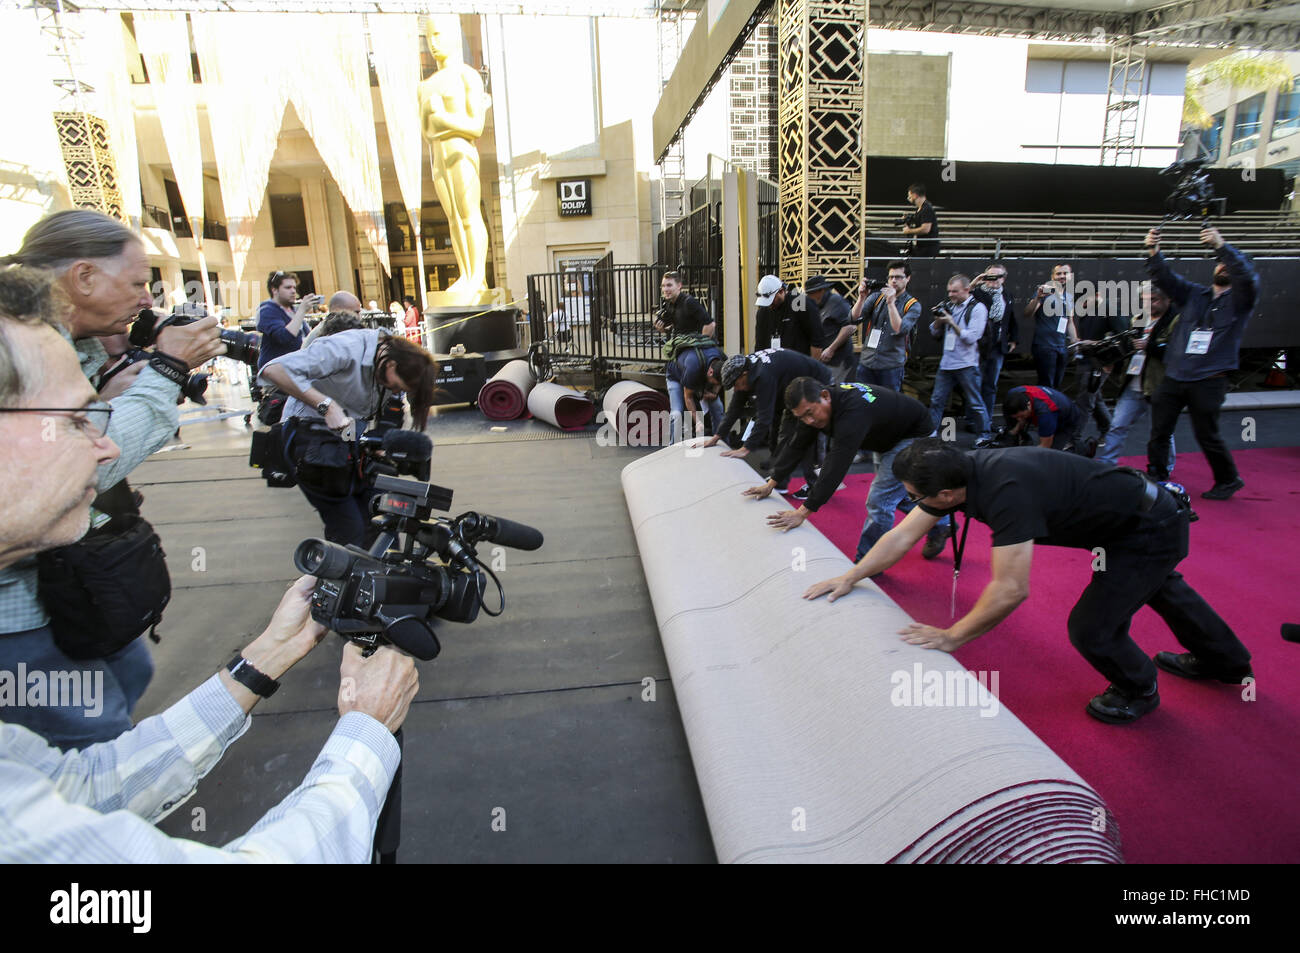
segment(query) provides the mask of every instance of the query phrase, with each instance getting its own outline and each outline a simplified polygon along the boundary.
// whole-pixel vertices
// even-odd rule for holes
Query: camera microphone
[[[419,462],[431,459],[433,445],[429,436],[421,432],[408,430],[394,429],[385,432],[382,439],[381,447],[384,453],[396,459],[408,460]]]
[[[543,535],[539,530],[524,524],[486,514],[468,513],[458,518],[458,522],[464,535],[468,538],[493,542],[512,548],[528,551],[539,549],[543,544]]]

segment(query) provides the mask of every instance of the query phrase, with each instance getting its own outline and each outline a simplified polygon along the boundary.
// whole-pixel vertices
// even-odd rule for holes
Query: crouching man
[[[909,644],[951,652],[993,628],[1027,599],[1035,545],[1103,550],[1105,559],[1069,615],[1067,626],[1072,645],[1111,684],[1087,704],[1087,713],[1109,724],[1132,722],[1159,706],[1156,666],[1181,677],[1237,684],[1252,676],[1249,653],[1229,627],[1175,569],[1188,552],[1189,508],[1138,471],[1113,467],[1077,456],[1033,447],[965,452],[933,438],[914,441],[894,462],[894,472],[918,506],[846,574],[812,585],[803,595],[807,600],[829,594],[831,602],[849,593],[856,582],[891,567],[944,516],[961,511],[992,528],[991,579],[972,610],[947,629],[914,623],[902,632]],[[1167,623],[1186,653],[1158,652],[1153,662],[1128,634],[1132,616],[1147,604]],[[965,529],[955,562],[959,568]]]

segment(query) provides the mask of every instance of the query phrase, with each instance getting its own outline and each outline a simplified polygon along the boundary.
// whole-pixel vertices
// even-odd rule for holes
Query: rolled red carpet
[[[574,430],[584,428],[592,419],[595,413],[595,404],[584,395],[566,387],[552,383],[542,383],[536,385],[528,395],[527,406],[532,415],[563,430]]]
[[[478,396],[478,405],[482,413],[491,420],[513,420],[523,416],[527,408],[528,397],[536,382],[526,361],[516,360],[508,363],[482,387]]]

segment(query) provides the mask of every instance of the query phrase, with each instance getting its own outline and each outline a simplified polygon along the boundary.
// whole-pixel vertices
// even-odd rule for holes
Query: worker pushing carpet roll
[[[997,673],[969,674],[951,655],[910,646],[896,634],[912,620],[878,588],[866,582],[834,604],[800,598],[810,583],[847,569],[847,559],[810,524],[784,534],[768,528],[763,517],[789,504],[742,498],[741,491],[759,482],[749,465],[680,442],[643,458],[622,470],[623,487],[718,857],[722,862],[1122,862],[1117,826],[1098,794],[996,699]],[[936,572],[935,585],[946,586],[949,579]]]

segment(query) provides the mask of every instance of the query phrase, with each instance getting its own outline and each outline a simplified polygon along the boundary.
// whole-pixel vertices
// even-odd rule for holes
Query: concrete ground
[[[428,427],[435,442],[432,482],[455,490],[452,514],[474,509],[531,524],[545,533],[545,546],[533,553],[508,550],[501,578],[507,598],[504,616],[438,626],[442,655],[421,667],[421,689],[406,724],[401,862],[473,862],[711,862],[715,855],[619,481],[620,468],[646,451],[598,445],[593,432],[566,436],[536,421],[509,422],[500,434],[475,409],[443,409]],[[317,515],[297,489],[269,489],[247,462],[248,438],[241,416],[218,421],[213,407],[184,410],[183,448],[157,453],[131,479],[145,497],[144,511],[165,541],[174,591],[154,653],[157,674],[135,714],[156,714],[215,671],[262,629],[296,571],[290,558],[298,542],[322,532]],[[194,798],[160,825],[169,833],[219,845],[242,833],[300,782],[335,722],[341,638],[331,636],[285,678],[280,692],[257,708],[252,728],[203,782]],[[1263,412],[1256,446],[1294,445],[1300,435],[1293,411]],[[212,398],[244,408],[248,400],[214,385]],[[1144,425],[1130,435],[1128,453],[1146,445]],[[1195,448],[1185,420],[1176,434],[1181,448]],[[645,678],[655,679],[655,701],[642,701]],[[196,808],[203,808],[204,830],[195,831]]]

